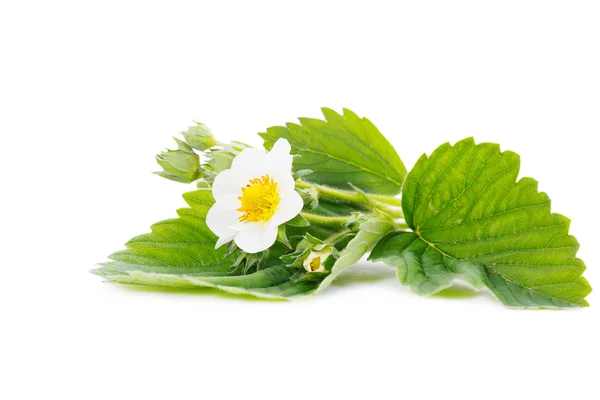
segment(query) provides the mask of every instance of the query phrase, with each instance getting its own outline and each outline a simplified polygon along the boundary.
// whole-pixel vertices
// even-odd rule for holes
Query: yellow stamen
[[[248,185],[241,188],[243,195],[237,198],[241,201],[241,207],[236,209],[244,214],[238,218],[240,222],[266,222],[272,218],[280,201],[277,183],[272,180],[268,175],[250,180]]]

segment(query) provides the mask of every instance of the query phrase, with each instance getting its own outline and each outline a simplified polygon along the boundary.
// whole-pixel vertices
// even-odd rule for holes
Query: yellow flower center
[[[310,268],[313,272],[319,269],[320,265],[321,265],[321,261],[320,257],[315,257],[310,263]]]
[[[238,218],[240,222],[266,222],[272,218],[280,201],[277,183],[272,180],[267,174],[259,178],[251,179],[247,185],[241,188],[243,195],[237,198],[241,201],[241,207],[236,210],[244,214]]]

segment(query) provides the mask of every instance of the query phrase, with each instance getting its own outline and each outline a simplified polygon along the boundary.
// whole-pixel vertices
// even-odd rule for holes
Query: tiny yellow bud
[[[303,263],[304,268],[309,272],[325,272],[326,270],[324,264],[326,260],[332,253],[330,249],[326,249],[317,252],[311,251],[310,253]]]

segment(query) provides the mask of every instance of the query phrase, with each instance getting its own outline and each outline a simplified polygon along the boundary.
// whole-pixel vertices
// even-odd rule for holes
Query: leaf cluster
[[[549,196],[539,192],[535,179],[518,177],[520,160],[516,152],[502,151],[497,144],[479,143],[469,137],[453,145],[443,144],[428,156],[424,154],[409,173],[390,143],[369,120],[345,109],[342,114],[323,108],[324,119],[299,118],[299,122],[269,128],[260,135],[267,150],[280,138],[286,138],[292,146],[294,178],[305,203],[305,212],[281,227],[276,244],[266,252],[246,255],[234,246],[215,250],[216,238],[206,225],[205,218],[214,201],[210,189],[214,176],[229,167],[234,157],[248,145],[240,143],[223,144],[215,140],[207,126],[200,124],[183,133],[184,141],[176,139],[178,147],[156,157],[163,170],[158,175],[184,183],[197,182],[198,189],[183,195],[188,207],[176,211],[179,217],[153,224],[149,233],[135,237],[126,243],[126,249],[113,253],[107,262],[94,272],[110,282],[186,288],[211,287],[238,294],[247,294],[264,298],[289,298],[317,293],[324,289],[341,273],[370,252],[370,260],[383,262],[396,269],[399,281],[421,295],[431,295],[460,280],[477,289],[488,288],[504,305],[525,308],[586,306],[591,288],[583,276],[585,265],[576,255],[580,244],[569,233],[569,219],[551,212]],[[329,255],[325,268],[317,272],[309,272],[302,266],[307,257],[326,250]]]

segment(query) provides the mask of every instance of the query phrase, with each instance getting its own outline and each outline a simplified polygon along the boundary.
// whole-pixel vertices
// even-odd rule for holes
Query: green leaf
[[[250,295],[267,298],[283,298],[308,292],[314,290],[318,283],[314,282],[293,282],[292,277],[296,270],[285,267],[279,259],[271,260],[265,268],[250,274],[243,274],[243,268],[234,268],[235,254],[226,255],[226,245],[216,251],[214,248],[217,238],[207,227],[205,221],[206,214],[214,201],[210,190],[201,189],[183,195],[189,207],[178,210],[179,218],[163,221],[153,225],[150,233],[135,237],[126,244],[127,249],[116,252],[109,256],[111,260],[93,272],[110,282],[186,288],[213,287],[233,293]],[[327,235],[331,232],[322,232]]]
[[[296,282],[291,280],[295,270],[282,265],[278,265],[246,275],[218,276],[197,276],[190,274],[179,274],[153,273],[136,270],[131,270],[126,274],[110,275],[99,273],[99,275],[104,276],[108,281],[117,283],[134,284],[191,289],[206,287],[214,288],[235,294],[245,294],[268,299],[281,299],[310,292],[315,288],[318,282]]]
[[[300,155],[294,159],[294,170],[312,170],[312,174],[304,176],[306,180],[316,183],[344,189],[351,189],[355,186],[369,193],[393,195],[399,193],[407,171],[395,150],[388,141],[368,119],[359,117],[350,110],[344,109],[342,115],[324,107],[322,111],[326,120],[299,118],[300,124],[289,123],[284,127],[272,127],[260,135],[264,140],[265,148],[270,149],[278,138],[286,138],[292,146],[292,154]]]
[[[393,222],[382,217],[373,217],[360,224],[358,233],[348,244],[344,243],[339,258],[331,268],[331,273],[321,273],[306,277],[303,269],[287,267],[280,259],[279,245],[274,246],[264,268],[246,275],[242,267],[233,267],[238,256],[236,252],[227,251],[227,245],[215,251],[214,244],[217,238],[206,228],[205,215],[214,202],[210,190],[201,189],[183,195],[189,207],[178,210],[179,218],[163,221],[153,225],[151,233],[135,237],[126,244],[127,249],[113,253],[110,260],[92,273],[102,276],[107,282],[193,289],[205,287],[216,288],[233,294],[247,294],[258,297],[271,299],[313,294],[326,288],[339,274],[357,261],[372,248],[378,240],[393,229]],[[308,234],[323,239],[337,233],[324,227],[309,226],[304,228],[289,226],[288,230],[293,231],[294,243]],[[266,254],[251,255],[262,258]]]
[[[443,254],[423,241],[414,232],[395,232],[380,240],[368,259],[375,261],[383,261],[398,269],[397,274],[399,279],[403,284],[411,286],[414,292],[421,295],[429,295],[452,285],[454,280],[461,280],[468,283],[475,288],[481,288],[486,280],[484,270],[480,265],[456,260]]]
[[[135,237],[126,243],[127,249],[113,253],[109,258],[113,260],[149,267],[161,266],[181,269],[185,272],[203,272],[209,269],[225,272],[229,269],[234,258],[224,258],[225,249],[215,250],[216,237],[207,227],[205,223],[205,215],[214,202],[211,192],[205,189],[201,189],[184,194],[184,199],[190,207],[181,209],[177,211],[179,218],[162,221],[151,226],[152,232]]]
[[[484,143],[476,145],[470,137],[451,146],[447,143],[441,146],[428,157],[423,155],[408,175],[402,193],[403,208],[407,224],[415,233],[395,232],[383,239],[372,252],[370,259],[380,260],[398,269],[398,277],[403,284],[410,285],[415,292],[422,294],[434,293],[451,285],[455,279],[463,280],[477,288],[487,286],[505,305],[517,307],[559,307],[588,306],[585,298],[591,289],[587,281],[581,276],[586,266],[576,255],[580,244],[568,233],[570,221],[566,217],[550,212],[550,200],[546,194],[538,192],[536,181],[530,178],[517,179],[520,162],[519,156],[511,151],[501,152],[497,144]]]

